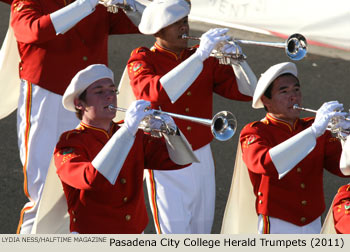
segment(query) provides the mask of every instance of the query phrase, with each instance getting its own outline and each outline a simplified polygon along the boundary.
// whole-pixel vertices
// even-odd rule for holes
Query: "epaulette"
[[[350,191],[350,184],[348,184],[346,185],[341,186],[338,190],[338,193],[344,191]]]
[[[255,121],[249,124],[248,126],[250,127],[254,127],[255,126],[259,123],[261,123],[267,125],[269,124],[269,121],[264,118],[265,119],[263,119],[259,121]]]
[[[71,136],[76,134],[80,134],[83,129],[77,128],[79,129],[74,129],[70,131],[66,132],[66,134],[65,139],[68,140]]]
[[[249,127],[253,127],[258,123],[261,121],[255,121],[251,123],[247,126]]]
[[[130,55],[131,56],[138,53],[143,52],[149,51],[150,50],[146,47],[139,47],[133,50],[132,51]]]
[[[304,120],[306,122],[308,122],[315,119],[315,117],[308,117],[301,119]]]

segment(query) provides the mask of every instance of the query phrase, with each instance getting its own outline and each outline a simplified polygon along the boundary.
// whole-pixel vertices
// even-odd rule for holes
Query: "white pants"
[[[298,226],[280,219],[272,217],[267,217],[269,220],[269,234],[319,234],[321,230],[321,217],[319,217],[312,222],[306,225],[302,226]],[[264,227],[266,224],[263,219],[262,215],[258,215],[258,233],[263,235],[264,231]]]
[[[55,147],[61,134],[65,131],[73,129],[78,125],[79,121],[73,112],[65,110],[62,104],[62,96],[53,93],[45,89],[22,80],[17,113],[17,127],[20,158],[23,165],[24,181],[24,191],[29,200],[22,209],[17,232],[25,234],[30,233],[38,207],[38,203],[42,192],[52,154]]]
[[[167,234],[172,233],[182,234],[187,233],[210,233],[213,222],[215,206],[215,169],[210,145],[209,144],[194,152],[200,163],[194,163],[190,166],[179,170],[168,171],[150,170],[146,171],[146,178],[148,193],[157,233]]]

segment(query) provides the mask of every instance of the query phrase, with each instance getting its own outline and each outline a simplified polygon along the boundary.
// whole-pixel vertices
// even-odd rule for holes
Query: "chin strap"
[[[269,151],[270,156],[273,163],[274,164],[279,175],[279,180],[284,176],[302,160],[313,150],[316,144],[316,137],[310,127],[272,148]]]

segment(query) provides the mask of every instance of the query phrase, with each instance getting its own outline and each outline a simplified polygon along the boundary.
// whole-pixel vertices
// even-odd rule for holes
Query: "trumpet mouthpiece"
[[[300,108],[298,104],[294,104],[293,107],[293,109],[300,109]]]
[[[116,108],[113,104],[109,104],[108,107],[108,108],[110,111],[115,110],[116,110]]]

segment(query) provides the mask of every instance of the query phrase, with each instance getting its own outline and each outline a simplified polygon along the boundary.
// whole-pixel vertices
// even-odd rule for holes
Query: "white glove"
[[[219,42],[224,41],[229,39],[230,37],[223,34],[227,33],[228,29],[229,28],[214,28],[216,29],[211,29],[202,35],[200,39],[200,43],[199,47],[196,51],[196,52],[200,57],[202,61],[203,61],[209,57],[211,52],[216,46]]]
[[[176,131],[177,131],[177,127],[172,117],[166,114],[162,114],[158,117],[151,117],[151,118],[148,123],[149,123],[149,128],[152,129],[152,133],[154,133],[158,132],[159,133],[154,136],[160,137],[162,136],[161,133],[162,132],[169,135],[175,135]]]
[[[99,0],[89,0],[92,8],[93,10],[99,2]]]
[[[138,127],[140,123],[145,117],[153,112],[152,110],[148,110],[147,107],[151,106],[149,101],[141,100],[136,100],[131,104],[127,110],[125,115],[124,124],[125,126],[132,135],[135,135],[138,129]]]
[[[237,44],[227,43],[223,46],[222,51],[225,53],[230,54],[234,54],[239,53],[237,54],[242,54],[242,50],[240,46]]]
[[[110,7],[114,5],[124,5],[126,2],[126,5],[130,6],[132,10],[134,10],[135,12],[136,8],[135,1],[133,0],[100,0],[100,4],[102,4],[106,7]]]
[[[322,135],[325,131],[332,117],[337,116],[344,116],[347,114],[344,112],[338,112],[342,110],[343,110],[343,105],[341,104],[337,101],[333,101],[325,103],[324,103],[318,111],[317,111],[314,123],[312,124],[311,128],[316,137],[318,137]]]

